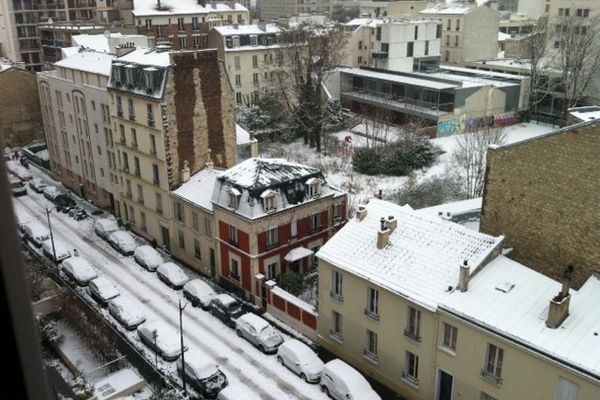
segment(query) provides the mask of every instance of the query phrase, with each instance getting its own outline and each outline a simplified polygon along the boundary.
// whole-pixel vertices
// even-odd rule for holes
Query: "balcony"
[[[337,293],[333,291],[331,291],[330,294],[331,297],[336,301],[340,303],[344,302],[343,301],[343,295],[339,293]]]
[[[417,342],[421,342],[421,337],[418,332],[416,332],[413,330],[407,328],[404,332],[404,335]]]
[[[483,369],[481,371],[481,375],[483,379],[499,387],[502,383],[502,378],[494,374]]]
[[[240,278],[239,274],[238,274],[231,272],[230,271],[229,276],[230,278],[238,282],[240,282]]]
[[[277,242],[267,242],[266,246],[267,250],[271,250],[279,246],[279,243]]]
[[[373,59],[387,59],[389,56],[390,55],[386,52],[372,52],[372,55],[371,55]]]
[[[364,314],[368,317],[373,320],[378,321],[380,320],[380,317],[378,313],[375,313],[367,309],[365,309],[364,312]]]
[[[341,333],[342,332],[338,332],[331,329],[329,332],[330,337],[336,341],[340,343],[344,342],[343,341],[343,337]]]
[[[129,120],[131,121],[135,121],[136,120],[135,115],[136,114],[131,114],[130,112],[129,116]]]
[[[364,349],[363,352],[363,357],[369,361],[375,364],[378,364],[378,356],[374,353],[371,352],[366,349]]]
[[[366,103],[382,107],[386,109],[418,115],[423,115],[435,118],[446,115],[454,111],[454,103],[437,103],[408,98],[388,93],[359,88],[355,88],[342,93],[342,98],[356,101],[360,103]]]

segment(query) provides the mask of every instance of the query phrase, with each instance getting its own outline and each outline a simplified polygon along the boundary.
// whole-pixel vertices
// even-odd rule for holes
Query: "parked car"
[[[242,386],[238,384],[233,384],[235,385],[230,385],[225,388],[218,393],[217,400],[259,400],[261,399],[252,394],[247,392]]]
[[[43,193],[44,188],[47,186],[45,182],[41,179],[40,178],[36,178],[29,181],[29,186],[31,189],[37,193]]]
[[[216,293],[210,285],[204,281],[200,279],[193,279],[184,285],[183,290],[184,297],[188,299],[194,307],[201,306],[205,310],[209,309],[211,300],[216,296]]]
[[[90,282],[88,286],[88,290],[90,294],[102,307],[106,307],[110,301],[120,295],[120,293],[114,284],[106,277],[100,276]]]
[[[26,225],[30,223],[32,219],[30,215],[22,212],[19,212],[19,210],[15,210],[17,219],[17,226],[18,230],[22,237],[23,235],[24,237],[25,231],[24,229]]]
[[[192,350],[185,352],[185,369],[181,357],[177,362],[177,368],[180,373],[184,371],[184,377],[203,398],[207,398],[214,399],[222,389],[228,385],[228,381],[225,375],[214,362],[202,354]]]
[[[138,335],[144,344],[160,355],[165,361],[175,361],[181,355],[181,345],[178,333],[169,326],[159,321],[151,321],[140,325],[137,329]]]
[[[21,180],[13,177],[10,177],[9,179],[12,195],[16,197],[20,196],[25,195],[27,194],[27,190],[26,187]]]
[[[277,360],[282,364],[298,375],[307,382],[312,383],[319,383],[321,376],[321,372],[324,366],[324,364],[310,347],[296,339],[290,339],[281,344],[277,351]]]
[[[252,313],[246,313],[235,320],[236,332],[239,336],[244,338],[257,347],[264,353],[275,353],[278,347],[283,343],[283,339],[279,332],[272,327],[266,320]]]
[[[61,193],[56,186],[48,185],[43,189],[43,191],[44,197],[49,200],[53,201],[55,197],[61,194]]]
[[[146,321],[146,317],[138,305],[128,297],[120,295],[109,302],[108,307],[109,313],[122,325],[128,330],[133,330]]]
[[[33,177],[30,171],[26,168],[22,166],[18,166],[14,169],[13,174],[23,181],[27,181],[32,179]]]
[[[189,280],[189,278],[183,270],[179,266],[172,262],[167,262],[158,266],[157,270],[157,274],[160,280],[161,280],[169,286],[177,290],[182,288]]]
[[[164,260],[160,253],[151,246],[147,245],[143,245],[136,248],[134,252],[134,258],[136,262],[137,262],[145,268],[150,271],[156,271],[159,265],[164,263]]]
[[[54,249],[52,244],[52,240],[47,240],[42,243],[42,251],[46,257],[56,262],[60,262],[72,256],[70,249],[62,242],[54,238]],[[54,259],[54,251],[56,254],[56,259]]]
[[[41,247],[43,242],[49,239],[49,232],[47,228],[42,224],[36,221],[31,221],[25,225],[24,224],[23,230],[24,234],[24,238],[36,247],[39,248]]]
[[[137,244],[135,240],[132,235],[128,232],[124,231],[117,231],[110,234],[108,238],[109,244],[115,249],[121,253],[128,256],[133,254]]]
[[[99,219],[95,222],[94,226],[94,230],[97,235],[105,240],[107,240],[110,234],[114,232],[120,230],[117,223],[114,219],[102,218],[104,219]]]
[[[240,303],[228,294],[219,294],[212,299],[210,305],[210,313],[232,328],[235,327],[235,320],[244,314]]]
[[[368,381],[364,378],[362,374],[340,359],[335,359],[325,364],[322,371],[320,384],[321,390],[334,399],[339,400],[381,400],[381,398],[371,387]]]
[[[88,285],[90,281],[96,278],[97,274],[95,270],[91,264],[87,260],[82,257],[76,257],[68,258],[62,262],[62,270],[65,275],[79,286],[83,287]]]
[[[58,212],[59,211],[64,213],[68,213],[71,210],[76,207],[76,203],[75,202],[68,194],[64,193],[60,193],[54,197],[53,201],[55,204]]]

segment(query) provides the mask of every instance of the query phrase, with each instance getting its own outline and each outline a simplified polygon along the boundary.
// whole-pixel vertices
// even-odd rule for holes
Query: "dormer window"
[[[258,44],[258,39],[257,35],[251,35],[250,38],[250,42],[252,46],[257,46]]]
[[[276,192],[270,189],[269,189],[265,191],[260,195],[260,196],[262,200],[263,206],[264,211],[267,212],[275,209],[275,204]]]
[[[315,197],[320,195],[322,181],[318,178],[310,178],[304,183],[306,184],[308,197]]]
[[[234,188],[230,188],[228,192],[229,196],[229,207],[234,209],[238,209],[239,205],[239,201],[241,196],[241,192]]]
[[[233,47],[235,48],[240,47],[240,37],[238,36],[233,36],[232,39],[233,43]]]

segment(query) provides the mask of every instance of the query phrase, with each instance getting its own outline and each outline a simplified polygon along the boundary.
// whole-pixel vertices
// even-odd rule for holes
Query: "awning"
[[[304,247],[299,247],[290,251],[284,258],[285,260],[289,262],[293,262],[312,255],[313,253],[314,252]]]

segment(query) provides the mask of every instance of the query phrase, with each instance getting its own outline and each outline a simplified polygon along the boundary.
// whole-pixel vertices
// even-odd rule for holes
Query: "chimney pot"
[[[385,218],[381,217],[380,220],[380,230],[383,231],[386,229],[386,225]]]
[[[464,260],[462,265],[460,266],[459,277],[458,289],[462,292],[466,292],[468,289],[468,284],[470,271],[470,267],[468,265],[468,261]]]
[[[367,210],[365,206],[364,205],[360,205],[357,209],[356,216],[357,217],[359,221],[361,221],[365,218],[367,214]]]
[[[184,166],[181,172],[181,181],[184,183],[188,181],[191,177],[191,173],[190,169],[188,165],[188,161],[186,160],[184,160]]]
[[[388,216],[388,220],[386,222],[386,226],[392,233],[397,227],[397,219],[393,216],[389,215],[391,216]]]

